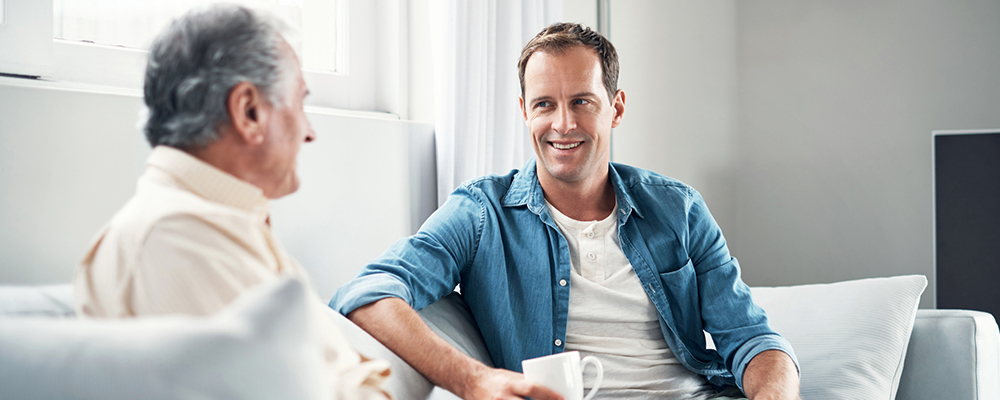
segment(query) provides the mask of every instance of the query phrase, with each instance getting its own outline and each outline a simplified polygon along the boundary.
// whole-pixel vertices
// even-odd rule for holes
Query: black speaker
[[[988,312],[996,316],[1000,315],[1000,130],[985,131],[945,131],[933,132],[935,261],[937,309],[968,309]]]

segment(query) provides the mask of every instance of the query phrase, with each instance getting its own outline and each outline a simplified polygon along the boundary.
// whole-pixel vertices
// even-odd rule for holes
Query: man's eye
[[[581,105],[588,104],[589,102],[588,100],[584,99],[577,99],[575,100],[574,100],[573,104],[577,105]]]
[[[536,103],[536,107],[545,108],[543,107],[547,107],[551,104],[550,103],[546,101],[544,101]]]

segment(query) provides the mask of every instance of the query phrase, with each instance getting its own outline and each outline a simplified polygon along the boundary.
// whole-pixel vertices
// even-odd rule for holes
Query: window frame
[[[52,25],[52,6],[50,0],[35,1],[27,0],[4,0],[2,5],[5,9],[4,15],[5,21],[0,27],[0,73],[25,76],[46,76],[52,74],[52,50],[42,33],[47,33],[51,39]]]
[[[305,69],[303,74],[311,93],[305,104],[310,107],[362,111],[376,111],[399,115],[405,113],[406,83],[398,79],[406,76],[405,59],[405,31],[406,0],[336,0],[338,31],[338,72],[324,72]],[[53,9],[51,0],[2,0],[7,8],[7,24],[0,27],[0,73],[28,76],[69,85],[94,85],[107,88],[111,91],[142,91],[147,51],[134,49],[57,39],[53,38]],[[397,83],[394,88],[386,89],[387,82]]]

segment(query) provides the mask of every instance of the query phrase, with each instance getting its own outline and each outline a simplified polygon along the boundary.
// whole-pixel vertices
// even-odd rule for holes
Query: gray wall
[[[733,181],[736,165],[737,124],[736,6],[732,1],[612,1],[610,36],[619,54],[621,67],[619,86],[626,94],[625,118],[613,134],[613,160],[642,167],[682,180],[702,192],[719,224],[725,228],[734,225],[735,202]]]
[[[931,130],[1000,127],[1000,1],[906,1],[852,1],[820,2],[759,1],[739,4],[740,168],[737,177],[737,218],[733,247],[754,270],[747,273],[748,281],[787,284],[913,273],[926,274],[931,281],[927,294],[933,294],[931,152]],[[921,306],[930,306],[932,296],[924,295]]]
[[[745,280],[752,285],[780,285],[823,282],[903,274],[924,274],[931,281],[920,306],[931,307],[934,299],[932,246],[931,131],[945,129],[1000,128],[1000,1],[675,1],[613,1],[611,35],[623,58],[622,86],[628,95],[625,121],[615,133],[615,160],[643,166],[686,181],[702,191],[743,267]]]

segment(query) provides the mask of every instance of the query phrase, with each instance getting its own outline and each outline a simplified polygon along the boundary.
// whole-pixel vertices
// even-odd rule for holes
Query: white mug
[[[522,369],[525,376],[528,380],[538,383],[560,394],[567,400],[590,400],[597,392],[603,379],[603,367],[599,359],[593,356],[587,356],[581,361],[579,351],[571,351],[522,361]],[[588,363],[594,365],[597,369],[596,380],[585,398],[583,395],[584,389],[582,375],[584,367]]]

